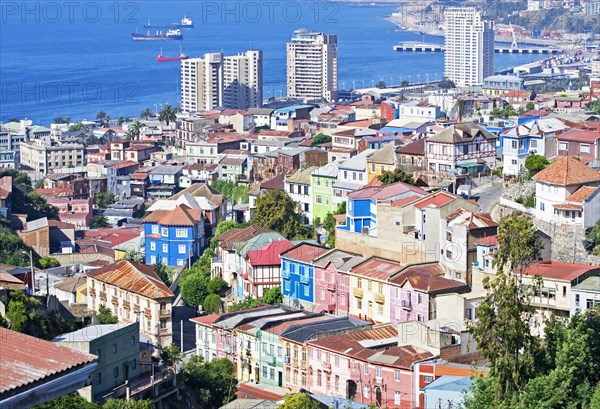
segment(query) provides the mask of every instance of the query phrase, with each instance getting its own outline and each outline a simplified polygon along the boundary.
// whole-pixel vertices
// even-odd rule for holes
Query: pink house
[[[391,309],[390,321],[394,323],[409,321],[425,321],[435,318],[435,304],[434,300],[436,295],[453,292],[463,293],[469,290],[468,286],[462,282],[449,279],[444,277],[444,269],[437,263],[426,263],[407,266],[397,275],[390,279],[390,301]]]
[[[91,227],[93,218],[92,200],[91,198],[85,199],[50,198],[47,201],[49,205],[57,208],[58,210],[59,219],[63,222],[72,224],[78,229],[87,229]]]
[[[394,408],[414,408],[418,400],[413,387],[413,364],[434,356],[430,352],[410,346],[398,347],[398,330],[393,324],[384,324],[367,330],[331,336],[308,342],[309,350],[309,381],[308,388],[312,393],[328,396],[336,395],[367,404],[373,403],[381,407]]]
[[[365,260],[365,259],[354,254],[335,249],[314,260],[315,274],[315,312],[327,312],[341,316],[348,316],[349,312],[350,294],[350,289],[348,272],[351,268]]]
[[[293,247],[292,243],[286,240],[278,240],[270,243],[261,249],[248,251],[246,257],[245,270],[243,274],[245,284],[244,295],[246,297],[250,295],[255,298],[263,296],[266,289],[279,286],[281,285],[281,260],[279,256],[281,253]]]

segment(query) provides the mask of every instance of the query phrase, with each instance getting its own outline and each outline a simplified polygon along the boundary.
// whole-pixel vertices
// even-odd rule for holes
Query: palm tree
[[[165,121],[167,126],[168,126],[170,122],[175,122],[177,118],[176,119],[176,114],[175,109],[168,104],[166,104],[163,109],[159,112],[159,120],[161,121]]]
[[[147,119],[154,116],[152,112],[149,108],[146,108],[141,112],[140,117],[143,119]]]
[[[141,130],[144,126],[144,124],[139,121],[136,120],[135,122],[131,123],[128,127],[127,138],[131,140],[135,139],[139,140],[140,136]]]

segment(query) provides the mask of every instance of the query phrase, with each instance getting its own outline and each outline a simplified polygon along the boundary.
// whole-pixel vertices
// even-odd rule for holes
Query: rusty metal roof
[[[94,278],[98,280],[118,287],[131,292],[153,299],[175,297],[172,292],[156,274],[153,267],[128,260],[124,260],[106,266],[88,273],[88,277]]]
[[[0,395],[8,392],[59,374],[66,371],[88,364],[96,360],[96,356],[78,351],[47,341],[0,327]]]

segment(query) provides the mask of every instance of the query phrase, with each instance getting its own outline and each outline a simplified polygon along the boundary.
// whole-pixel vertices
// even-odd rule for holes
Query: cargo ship
[[[179,57],[171,57],[163,56],[162,49],[162,47],[160,53],[157,57],[156,55],[156,61],[160,62],[175,61],[180,61],[185,60],[189,58],[190,57],[183,53],[181,47],[180,48],[180,53]]]
[[[181,19],[180,23],[158,24],[151,24],[149,20],[147,22],[144,26],[144,28],[170,28],[174,29],[189,28],[193,28],[193,21],[192,19],[185,16]]]
[[[183,38],[180,29],[170,29],[165,33],[157,31],[155,34],[150,34],[149,30],[146,34],[132,33],[132,39],[136,41],[147,41],[170,40],[182,40]]]

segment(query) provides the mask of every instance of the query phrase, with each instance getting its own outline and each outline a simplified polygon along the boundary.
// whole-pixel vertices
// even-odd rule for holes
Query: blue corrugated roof
[[[472,378],[464,376],[442,376],[422,388],[422,390],[450,391],[459,392],[465,391],[468,387],[469,388],[474,381]]]
[[[275,109],[275,112],[292,112],[299,109],[310,108],[314,107],[311,105],[293,105],[291,106],[280,108]]]

